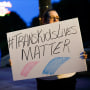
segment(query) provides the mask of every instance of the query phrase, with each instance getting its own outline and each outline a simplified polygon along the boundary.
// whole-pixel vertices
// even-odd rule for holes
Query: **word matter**
[[[32,51],[32,48],[30,47],[28,47],[28,50],[26,50],[23,48],[22,50],[22,54],[21,59],[23,60],[27,60],[31,58],[32,60],[36,59],[40,58],[39,59],[43,56],[44,56],[48,54],[52,55],[55,54],[63,53],[67,51],[69,54],[70,50],[70,40],[69,39],[65,39],[65,41],[55,42],[49,44],[45,44],[40,46],[36,45]],[[48,49],[49,53],[47,51]]]

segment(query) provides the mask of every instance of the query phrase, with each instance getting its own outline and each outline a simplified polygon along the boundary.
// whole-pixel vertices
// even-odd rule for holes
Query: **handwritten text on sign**
[[[31,78],[41,77],[49,75],[56,75],[64,73],[68,73],[77,71],[81,71],[86,70],[85,63],[85,62],[81,60],[77,62],[78,58],[79,59],[81,58],[79,56],[82,51],[83,53],[83,48],[81,39],[79,26],[77,17],[76,19],[72,19],[55,23],[46,25],[44,25],[32,28],[21,30],[13,32],[7,34],[8,44],[10,55],[10,57],[12,61],[12,66],[13,76],[14,80],[26,79]],[[69,62],[70,62],[75,65],[73,66],[71,66]],[[64,68],[66,68],[62,71],[60,70]],[[77,59],[76,61],[73,59]],[[73,69],[71,68],[74,67]],[[81,67],[80,65],[81,63]],[[76,45],[77,44],[79,45]]]

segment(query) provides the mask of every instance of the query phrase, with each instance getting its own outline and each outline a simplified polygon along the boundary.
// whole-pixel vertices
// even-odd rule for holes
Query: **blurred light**
[[[12,7],[12,5],[9,0],[7,3],[6,1],[2,1],[4,2],[0,2],[0,7]]]
[[[9,0],[8,2],[4,1],[2,1],[4,2],[0,2],[0,16],[5,16],[6,14],[10,14],[10,10],[9,12],[8,8],[5,7],[7,7],[11,8],[12,6],[12,5]]]
[[[62,0],[51,0],[51,3],[58,3]]]

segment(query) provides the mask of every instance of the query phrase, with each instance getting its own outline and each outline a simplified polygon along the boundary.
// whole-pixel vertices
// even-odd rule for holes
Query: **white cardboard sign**
[[[75,19],[71,19],[54,23],[40,26],[26,29],[7,33],[8,47],[9,48],[10,58],[12,63],[12,67],[13,79],[16,80],[20,80],[33,78],[49,76],[62,74],[74,72],[86,71],[87,70],[85,60],[82,60],[80,57],[80,53],[84,51],[83,47],[82,42],[81,36],[80,29],[78,21],[78,18],[73,18]]]

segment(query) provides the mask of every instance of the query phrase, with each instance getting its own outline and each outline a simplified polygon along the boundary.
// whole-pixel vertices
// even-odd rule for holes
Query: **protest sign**
[[[50,24],[39,26],[22,30],[15,31],[13,32],[7,33],[8,46],[10,55],[10,58],[12,63],[12,67],[13,79],[16,80],[20,80],[33,78],[49,76],[62,74],[76,72],[85,71],[87,70],[85,60],[82,60],[80,57],[80,53],[82,53],[84,51],[81,37],[80,29],[79,25],[78,18],[73,18],[75,19],[71,19],[58,22]]]

